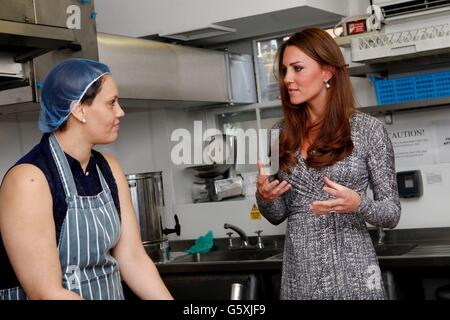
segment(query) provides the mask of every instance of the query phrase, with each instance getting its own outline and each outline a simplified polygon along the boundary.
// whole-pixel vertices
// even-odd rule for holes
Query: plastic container
[[[378,104],[391,104],[419,100],[435,99],[450,96],[450,71],[445,71],[443,72],[438,72],[414,75],[415,76],[404,76],[386,79],[382,79],[375,77],[370,78],[374,86],[375,91]]]

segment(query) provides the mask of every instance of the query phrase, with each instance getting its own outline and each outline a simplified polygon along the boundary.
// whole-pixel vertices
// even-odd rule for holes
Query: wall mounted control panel
[[[414,170],[408,171],[397,172],[397,181],[400,198],[409,198],[418,197],[422,196],[423,192],[423,187],[421,174],[421,170]]]

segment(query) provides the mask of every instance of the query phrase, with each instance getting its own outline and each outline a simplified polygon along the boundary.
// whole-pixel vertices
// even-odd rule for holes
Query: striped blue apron
[[[95,196],[79,196],[76,187],[68,162],[53,133],[49,138],[51,152],[61,178],[66,197],[67,211],[62,227],[58,244],[58,248],[62,274],[62,283],[63,287],[76,293],[85,299],[94,300],[124,299],[118,263],[111,255],[110,251],[118,242],[120,235],[120,220],[109,188],[101,172],[97,167],[102,187],[102,192]],[[26,295],[21,286],[0,291],[0,299],[27,299]]]

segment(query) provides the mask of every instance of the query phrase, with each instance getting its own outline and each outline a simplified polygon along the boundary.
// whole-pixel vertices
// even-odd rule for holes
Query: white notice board
[[[438,152],[438,161],[441,163],[450,163],[450,120],[444,120],[435,122],[436,128],[436,136]]]
[[[405,167],[424,165],[437,164],[436,125],[421,123],[419,124],[412,124],[400,126],[392,126],[387,127],[394,148],[395,156],[396,166],[401,167],[407,166]]]

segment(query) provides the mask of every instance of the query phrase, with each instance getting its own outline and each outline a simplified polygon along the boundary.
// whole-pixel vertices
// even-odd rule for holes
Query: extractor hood
[[[149,40],[98,33],[97,36],[99,60],[109,66],[118,85],[121,104],[125,107],[169,107],[182,108],[195,106],[256,103],[256,93],[252,57],[248,55],[239,55],[221,51],[203,49],[165,43]]]
[[[49,70],[61,60],[69,58],[86,58],[100,61],[108,64],[119,87],[121,103],[124,107],[181,107],[247,104],[256,102],[256,89],[252,56],[164,43],[150,40],[96,33],[95,20],[91,18],[94,11],[93,2],[81,2],[69,0],[20,0],[14,1],[0,0],[0,100],[0,114],[20,113],[39,110],[40,88]],[[81,22],[80,29],[71,29],[67,27],[67,8],[75,6],[80,8]]]

